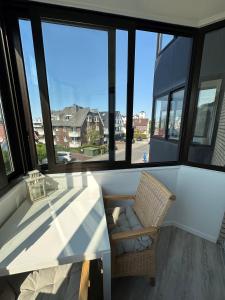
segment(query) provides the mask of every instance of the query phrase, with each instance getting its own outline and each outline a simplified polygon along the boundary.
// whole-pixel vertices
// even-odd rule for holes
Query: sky
[[[90,29],[58,24],[44,22],[42,28],[49,95],[51,110],[56,110],[75,104],[105,112],[108,108],[108,33],[103,30]],[[157,34],[155,33],[140,31],[136,31],[135,71],[134,88],[134,114],[144,110],[151,119],[152,101],[152,96],[156,51],[156,46]],[[20,28],[23,51],[28,88],[33,120],[41,116],[40,99],[34,53],[30,21],[20,20],[19,24]],[[126,114],[127,80],[128,38],[128,31],[121,30],[116,30],[116,110],[119,110],[122,114]]]

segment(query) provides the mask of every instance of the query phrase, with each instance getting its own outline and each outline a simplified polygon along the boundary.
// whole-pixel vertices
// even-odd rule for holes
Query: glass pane
[[[217,87],[212,87],[206,88],[204,83],[199,92],[197,109],[197,113],[194,133],[193,140],[194,143],[204,144],[205,145],[209,145],[211,144],[213,131],[215,120],[217,104],[216,98],[217,92]]]
[[[161,49],[161,50],[165,48],[172,40],[174,37],[174,35],[164,34],[162,34]]]
[[[116,102],[115,125],[115,148],[116,146],[115,158],[117,161],[121,160],[125,160],[126,140],[126,119],[127,97],[127,78],[128,56],[128,32],[121,30],[116,30]]]
[[[108,147],[107,132],[103,130],[108,127],[108,118],[103,119],[104,113],[108,113],[108,31],[67,25],[42,22],[43,37],[47,75],[50,104],[56,159],[56,163],[67,163],[79,161],[91,161],[108,160]]]
[[[29,97],[33,126],[37,155],[39,164],[43,164],[47,163],[47,156],[45,142],[45,136],[44,132],[42,114],[41,109],[39,89],[38,83],[36,66],[34,50],[32,32],[31,26],[31,22],[27,20],[19,20],[20,33],[22,46],[25,69],[27,85]]]
[[[8,175],[14,171],[14,168],[11,155],[10,147],[7,134],[7,130],[4,118],[1,95],[0,96],[0,144],[4,162],[5,166],[6,174]]]
[[[133,119],[134,137],[132,147],[132,163],[144,163],[149,161],[149,149],[150,127],[150,120],[152,109],[153,89],[153,85],[155,64],[156,52],[157,38],[157,34],[155,33],[144,31],[136,31],[135,63],[134,91],[134,110]]]
[[[153,134],[155,138],[156,137],[164,138],[166,134],[166,124],[167,116],[168,100],[168,96],[164,96],[156,100],[155,106],[154,121],[155,119],[154,132]]]
[[[193,122],[194,126],[193,131],[193,137],[189,147],[188,160],[199,164],[225,167],[225,97],[223,85],[224,79],[224,58],[225,46],[222,42],[225,38],[225,28],[221,28],[205,34],[204,41],[204,45],[201,64],[199,86],[199,90],[196,108],[196,116]]]
[[[172,97],[170,105],[169,124],[168,125],[168,138],[170,139],[179,140],[180,134],[181,124],[182,112],[184,96],[184,90],[179,90],[181,91],[174,92],[172,95]]]

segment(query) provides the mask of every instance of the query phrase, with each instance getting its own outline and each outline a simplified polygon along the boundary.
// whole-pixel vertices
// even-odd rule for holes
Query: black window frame
[[[187,86],[183,84],[179,86],[178,86],[163,93],[154,97],[153,102],[152,121],[151,134],[151,138],[156,139],[169,141],[173,143],[180,143],[181,139],[181,135],[184,125],[184,117],[185,105],[187,101]],[[179,139],[175,139],[169,138],[168,132],[169,128],[169,123],[170,111],[172,99],[172,95],[177,92],[181,91],[182,90],[184,91],[184,95],[182,108],[182,112],[180,130],[180,134]],[[154,135],[155,125],[155,108],[156,110],[155,104],[157,100],[165,96],[169,97],[168,98],[167,113],[166,118],[165,137],[161,137],[157,136]]]
[[[21,43],[19,37],[18,19],[30,19],[32,23],[34,43],[36,44],[36,63],[40,69],[38,73],[44,89],[39,86],[39,89],[43,92],[46,99],[46,75],[43,70],[43,47],[37,47],[38,41],[40,41],[40,18],[62,21],[83,23],[98,26],[104,26],[115,29],[128,30],[128,55],[127,98],[126,157],[124,161],[91,162],[60,165],[49,165],[47,171],[45,165],[42,170],[50,173],[61,172],[87,171],[90,170],[103,170],[129,168],[148,167],[178,165],[184,163],[180,154],[178,161],[155,163],[131,163],[131,158],[133,131],[132,125],[133,107],[134,74],[135,52],[135,34],[136,30],[142,30],[160,33],[171,34],[175,36],[191,37],[195,42],[199,33],[197,29],[190,27],[146,20],[141,19],[85,10],[81,9],[64,7],[56,5],[22,1],[11,1],[13,2],[4,4],[5,23],[6,25],[11,47],[10,56],[13,66],[13,74],[16,79],[16,92],[23,101],[23,113],[25,117],[23,121],[23,131],[25,127],[26,134],[29,142],[26,148],[26,153],[27,169],[38,168],[35,148],[35,144],[33,141],[32,122],[30,114],[29,101],[27,93],[23,63],[15,56],[15,46],[22,56]],[[192,76],[191,74],[188,83],[188,89],[192,84]],[[47,136],[50,136],[50,126],[47,126]],[[50,153],[53,153],[53,142],[50,146]],[[48,111],[49,107],[45,104],[44,112]],[[192,54],[192,64],[193,62],[193,52]]]
[[[6,37],[6,33],[5,26],[3,19],[3,15],[4,14],[0,13],[0,61],[1,65],[0,72],[0,76],[1,80],[0,85],[1,102],[3,113],[4,121],[6,128],[10,154],[13,166],[13,170],[7,175],[4,162],[1,147],[0,150],[0,189],[1,193],[7,190],[9,185],[11,186],[10,182],[21,175],[25,174],[27,167],[27,163],[25,159],[25,144],[26,135],[22,129],[22,125],[20,119],[21,112],[18,108],[19,100],[16,95],[14,77],[13,79],[12,69],[9,52],[9,46],[8,41]]]
[[[223,92],[223,84],[224,80],[222,76],[211,77],[209,80],[209,77],[199,79],[199,85],[197,94],[196,105],[196,111],[193,120],[194,120],[193,124],[193,128],[191,146],[212,147],[214,144],[216,137],[218,121],[218,112],[220,108],[220,99]],[[199,97],[200,91],[209,89],[212,88],[216,88],[215,101],[216,105],[215,109],[214,114],[213,126],[211,136],[210,143],[200,143],[193,141],[193,140],[195,133],[195,129],[197,120],[198,108]],[[217,85],[213,84],[213,82],[217,82]],[[204,84],[208,85],[202,88],[202,85],[206,85]]]

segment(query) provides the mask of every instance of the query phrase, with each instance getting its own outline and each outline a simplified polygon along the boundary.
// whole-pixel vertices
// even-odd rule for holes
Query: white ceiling
[[[200,27],[225,19],[225,0],[35,0],[35,1],[58,4],[99,11],[112,13],[129,16],[148,19],[158,21],[160,21],[189,26]]]

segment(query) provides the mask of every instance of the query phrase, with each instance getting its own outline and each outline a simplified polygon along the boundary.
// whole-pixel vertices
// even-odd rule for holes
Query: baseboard
[[[178,223],[174,221],[167,221],[162,224],[163,227],[168,226],[174,226],[190,233],[197,236],[207,240],[211,242],[216,243],[217,241],[217,237],[211,236],[213,235],[206,234],[200,231],[193,228],[180,223]]]

